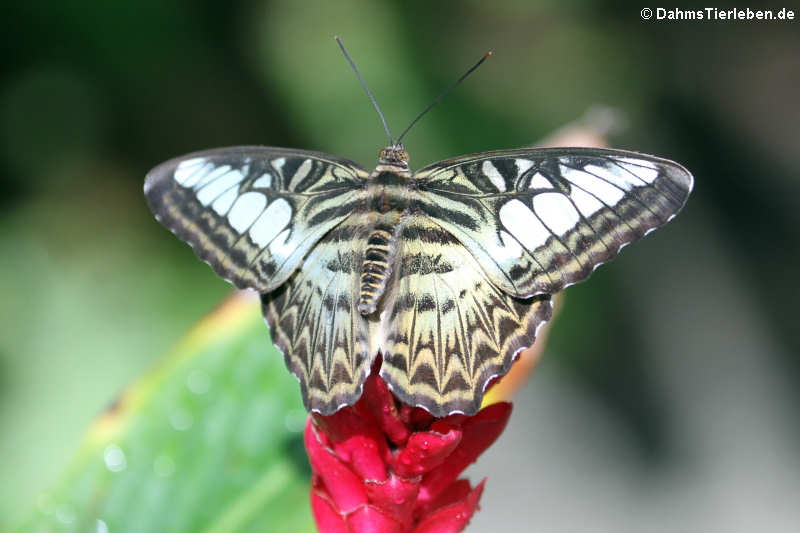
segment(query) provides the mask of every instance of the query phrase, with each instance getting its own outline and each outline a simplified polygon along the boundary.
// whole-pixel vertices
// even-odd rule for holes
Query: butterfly
[[[212,149],[175,158],[154,168],[146,177],[144,192],[157,219],[190,245],[216,273],[239,288],[256,290],[275,345],[282,351],[288,368],[298,379],[306,409],[326,415],[357,401],[377,355],[383,357],[379,373],[402,403],[422,407],[439,418],[454,413],[474,414],[480,407],[486,384],[508,372],[516,356],[531,344],[552,313],[551,295],[587,278],[596,267],[614,258],[622,247],[671,220],[684,205],[693,187],[693,176],[676,162],[635,152],[589,148],[530,148],[479,153],[437,162],[413,173],[403,143],[390,140],[372,173],[350,160],[318,152],[283,148],[246,146]]]

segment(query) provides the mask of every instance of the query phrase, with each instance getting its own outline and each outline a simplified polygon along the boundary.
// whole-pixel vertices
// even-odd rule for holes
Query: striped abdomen
[[[390,261],[392,253],[392,228],[387,225],[379,225],[369,234],[361,276],[360,294],[358,306],[359,313],[369,314],[374,312],[378,301],[386,285],[388,278],[391,273]]]

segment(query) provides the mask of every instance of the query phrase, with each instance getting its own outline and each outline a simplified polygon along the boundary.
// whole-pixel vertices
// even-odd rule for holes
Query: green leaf
[[[227,301],[189,333],[159,367],[129,388],[95,421],[62,481],[38,502],[36,511],[18,531],[111,532],[168,532],[315,531],[308,504],[308,481],[310,476],[301,436],[306,413],[302,406],[296,380],[285,369],[282,355],[273,347],[256,302],[241,293]]]

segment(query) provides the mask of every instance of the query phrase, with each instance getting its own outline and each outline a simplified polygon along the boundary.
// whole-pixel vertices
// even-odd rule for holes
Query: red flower
[[[422,409],[399,404],[383,380],[374,373],[366,381],[363,396],[356,404],[327,417],[316,415],[308,418],[304,438],[312,469],[311,506],[319,530],[324,533],[380,533],[384,532],[447,533],[463,531],[477,508],[485,480],[472,488],[466,479],[457,479],[461,472],[492,444],[504,429],[511,412],[511,403],[497,403],[483,409],[474,416],[452,415],[438,420]]]

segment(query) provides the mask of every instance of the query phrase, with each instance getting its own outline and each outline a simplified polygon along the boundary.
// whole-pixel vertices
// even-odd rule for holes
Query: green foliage
[[[95,421],[63,480],[39,499],[37,511],[19,531],[142,532],[314,531],[307,503],[309,471],[303,451],[301,433],[306,414],[300,402],[295,379],[285,371],[282,355],[272,346],[257,305],[244,296],[232,298],[190,332],[158,368],[132,386]]]

